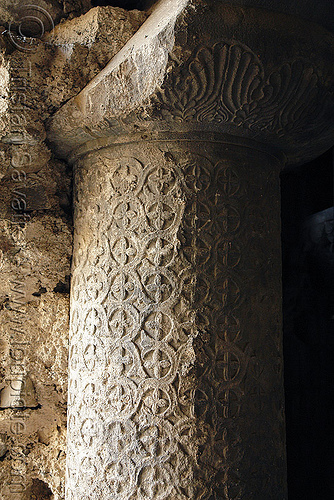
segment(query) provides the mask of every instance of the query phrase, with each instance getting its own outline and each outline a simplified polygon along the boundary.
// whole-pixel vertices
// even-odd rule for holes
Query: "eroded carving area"
[[[68,464],[67,500],[110,499],[124,500],[277,499],[285,498],[284,486],[274,483],[278,468],[284,468],[281,410],[281,348],[280,325],[278,163],[273,159],[245,148],[222,144],[186,141],[178,143],[161,142],[109,147],[87,155],[79,160],[76,169],[75,222],[70,360]]]

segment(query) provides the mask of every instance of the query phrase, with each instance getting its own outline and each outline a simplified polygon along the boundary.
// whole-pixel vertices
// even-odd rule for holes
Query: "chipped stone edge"
[[[118,117],[129,113],[142,104],[161,86],[166,75],[169,55],[174,47],[175,40],[174,33],[177,20],[181,13],[191,4],[193,0],[161,0],[148,18],[134,35],[98,75],[76,96],[63,106],[47,123],[48,138],[56,155],[65,158],[75,148],[94,137],[89,127],[93,128],[103,121]]]

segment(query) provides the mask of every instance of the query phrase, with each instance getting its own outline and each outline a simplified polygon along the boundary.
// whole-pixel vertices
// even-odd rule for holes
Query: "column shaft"
[[[111,146],[93,151],[78,159],[75,169],[75,238],[72,285],[70,361],[67,500],[148,500],[209,500],[213,499],[282,500],[286,498],[284,453],[281,328],[279,160],[254,148],[217,141],[174,140],[145,142]]]

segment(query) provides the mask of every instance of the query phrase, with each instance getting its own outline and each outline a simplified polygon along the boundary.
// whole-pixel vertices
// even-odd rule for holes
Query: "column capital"
[[[139,30],[98,76],[73,99],[60,109],[49,123],[49,138],[59,156],[67,156],[87,142],[127,142],[132,134],[139,134],[139,138],[154,138],[169,132],[222,134],[261,144],[273,152],[283,154],[287,163],[303,163],[319,155],[334,144],[334,70],[332,62],[334,54],[334,35],[317,24],[278,12],[203,0],[162,0]]]

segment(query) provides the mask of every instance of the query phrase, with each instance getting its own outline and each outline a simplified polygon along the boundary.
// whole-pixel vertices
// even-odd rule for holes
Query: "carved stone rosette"
[[[141,29],[99,76],[53,117],[48,134],[60,156],[70,156],[75,166],[75,236],[72,287],[69,394],[67,500],[283,500],[287,498],[286,486],[282,365],[279,172],[285,162],[302,162],[321,153],[333,143],[333,69],[328,64],[334,45],[332,35],[316,25],[261,10],[238,8],[208,1],[168,0],[161,2]]]

